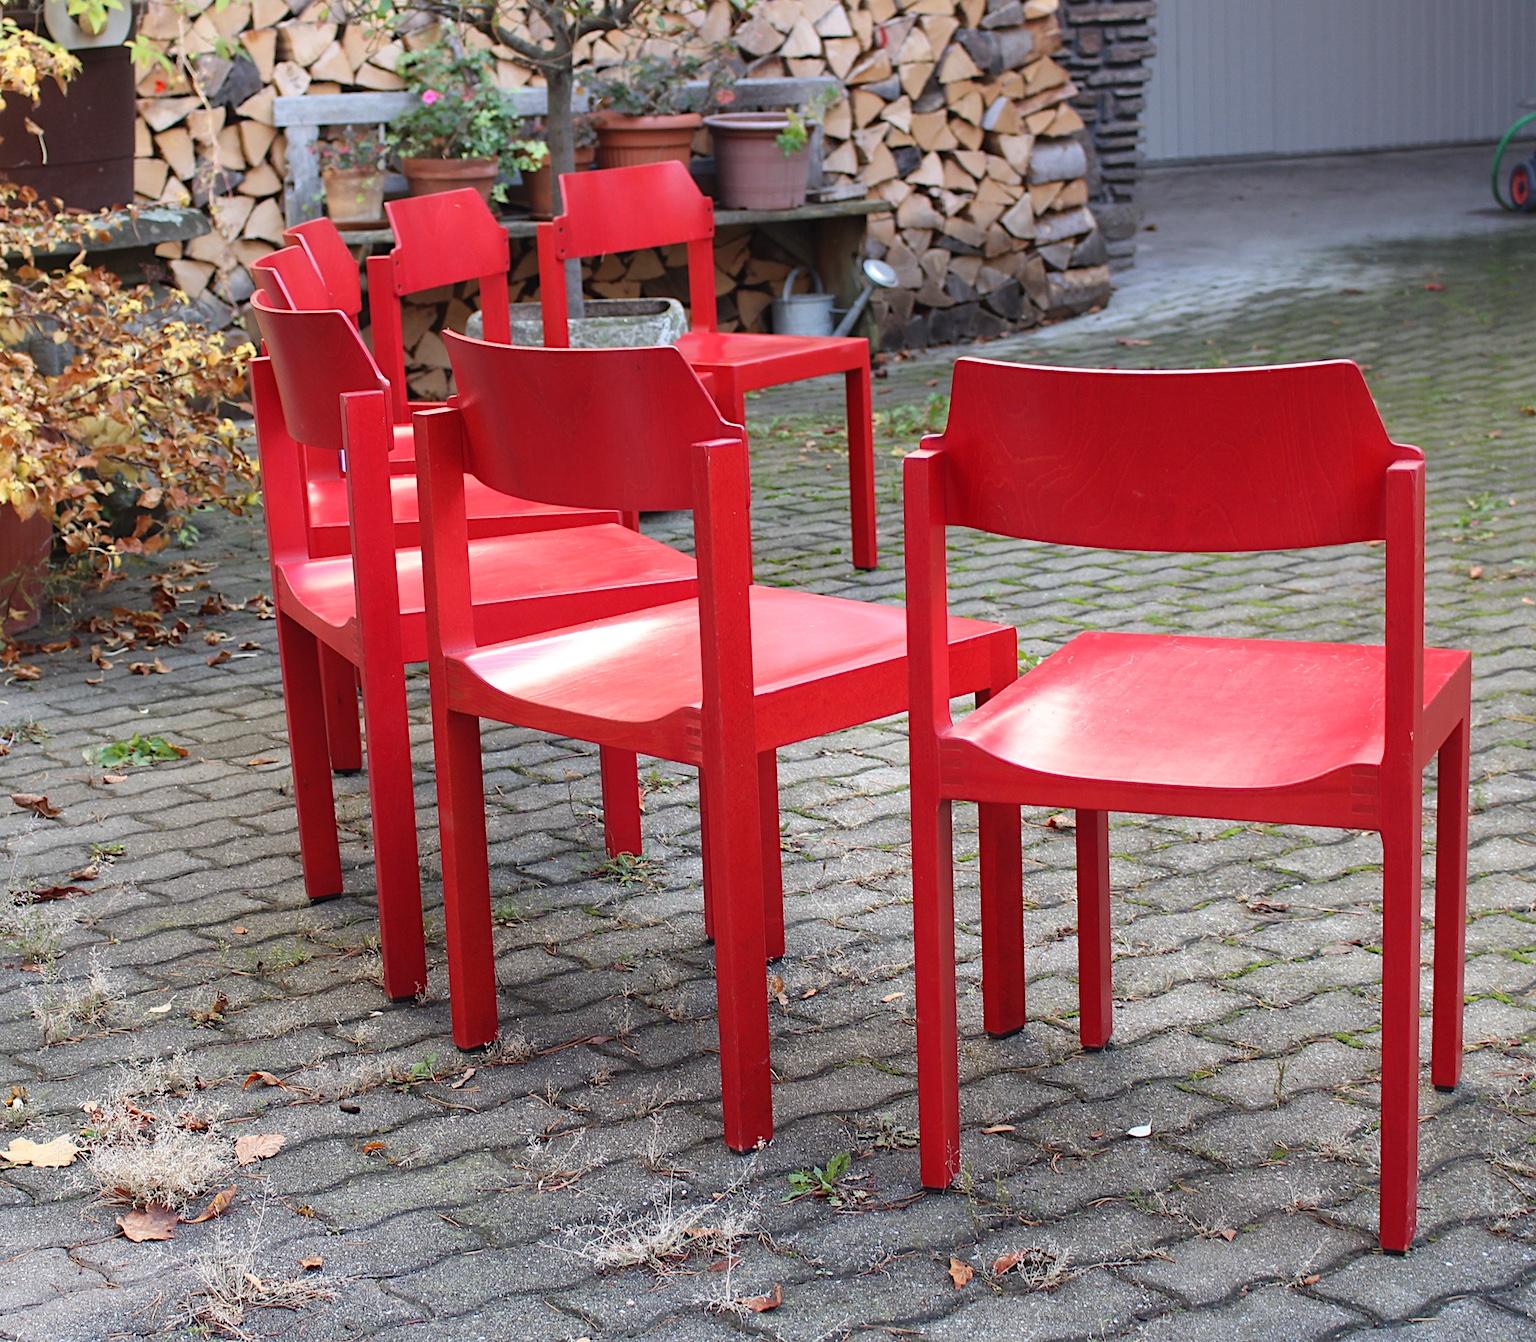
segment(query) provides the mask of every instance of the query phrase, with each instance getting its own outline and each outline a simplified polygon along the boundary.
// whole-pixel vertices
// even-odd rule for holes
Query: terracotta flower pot
[[[786,115],[775,112],[722,113],[705,119],[714,144],[719,201],[723,208],[775,210],[790,209],[806,203],[810,160],[810,144],[787,155],[777,143],[777,136],[790,126]]]
[[[547,159],[545,165],[537,169],[522,173],[530,214],[536,219],[546,220],[553,217],[553,171]],[[582,171],[594,167],[596,149],[594,145],[579,146],[575,151],[575,171]]]
[[[384,174],[377,169],[361,168],[357,169],[329,169],[322,174],[327,213],[332,220],[339,224],[370,223],[383,219]]]
[[[401,158],[401,169],[407,179],[411,196],[421,196],[468,187],[476,189],[488,203],[500,172],[499,157],[472,159]]]
[[[33,627],[41,617],[41,601],[53,535],[52,525],[48,517],[39,512],[24,520],[11,504],[0,505],[0,632],[7,636],[17,634]]]
[[[693,113],[664,116],[631,117],[605,112],[595,120],[597,136],[597,161],[599,168],[621,167],[668,160],[689,161],[693,134],[704,123],[701,114]]]

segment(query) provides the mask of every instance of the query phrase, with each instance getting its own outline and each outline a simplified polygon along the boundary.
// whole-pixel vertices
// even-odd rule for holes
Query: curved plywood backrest
[[[409,197],[386,202],[385,208],[396,242],[390,254],[396,295],[404,295],[439,286],[496,275],[504,276],[510,267],[510,246],[507,234],[477,190],[467,188],[417,197]]]
[[[628,167],[562,174],[561,187],[564,213],[555,219],[550,234],[558,259],[593,256],[712,238],[714,231],[713,204],[697,187],[686,165],[674,160]]]
[[[275,307],[263,292],[254,296],[252,306],[270,359],[288,432],[299,444],[336,452],[344,448],[341,396],[350,392],[388,391],[388,387],[352,322],[339,310],[293,311]],[[379,450],[387,452],[390,444],[385,440]]]
[[[614,508],[628,512],[693,508],[692,445],[701,441],[743,437],[742,430],[723,421],[709,396],[681,354],[673,347],[573,350],[497,345],[446,333],[466,434],[466,467],[493,488],[522,497],[569,506]]]
[[[1384,475],[1390,463],[1419,455],[1389,440],[1358,366],[1346,361],[1229,370],[1149,372],[1048,368],[963,359],[955,367],[949,420],[941,436],[926,443],[945,453],[945,519],[951,523],[1028,539],[1090,547],[1161,551],[1238,551],[1310,547],[1384,538]]]
[[[258,292],[265,294],[274,308],[312,310],[332,307],[327,289],[320,274],[305,251],[298,246],[288,246],[257,259],[250,267]]]
[[[339,309],[355,321],[361,316],[362,294],[360,267],[350,251],[341,232],[330,218],[322,217],[285,228],[284,241],[301,247],[319,274],[330,297],[326,307]]]

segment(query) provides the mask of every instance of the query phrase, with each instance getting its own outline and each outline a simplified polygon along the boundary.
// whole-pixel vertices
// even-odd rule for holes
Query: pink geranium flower
[[[441,94],[437,91],[433,89],[428,89],[423,92],[421,96],[421,101],[428,106],[434,104],[441,99]]]

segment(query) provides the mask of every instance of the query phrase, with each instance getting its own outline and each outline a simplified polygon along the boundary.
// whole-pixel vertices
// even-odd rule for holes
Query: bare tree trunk
[[[556,215],[563,211],[563,198],[561,188],[561,174],[575,171],[574,117],[573,110],[574,76],[572,56],[568,53],[563,60],[558,58],[545,67],[548,104],[546,137],[550,156],[553,204]],[[575,319],[584,315],[584,303],[581,286],[581,266],[578,259],[566,262],[566,278],[569,315]]]

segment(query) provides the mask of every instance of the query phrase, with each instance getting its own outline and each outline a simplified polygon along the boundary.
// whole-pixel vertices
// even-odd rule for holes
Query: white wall
[[[1145,151],[1149,160],[1308,153],[1496,139],[1517,114],[1519,100],[1536,96],[1536,0],[1158,0],[1157,46],[1147,98]]]

